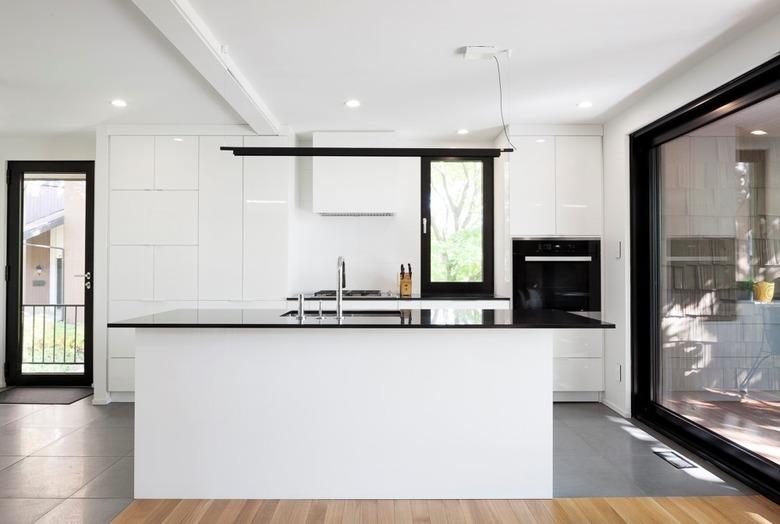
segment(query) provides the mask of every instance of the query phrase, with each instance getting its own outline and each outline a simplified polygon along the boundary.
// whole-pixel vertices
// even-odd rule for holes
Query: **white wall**
[[[721,48],[696,65],[612,118],[604,126],[605,193],[604,198],[604,230],[605,318],[616,323],[616,329],[605,331],[606,390],[603,402],[624,415],[630,414],[630,333],[629,244],[629,134],[694,99],[759,65],[769,59],[780,50],[780,16],[776,16],[741,38]],[[618,241],[623,243],[623,258],[617,259]],[[622,367],[622,381],[618,380],[618,366]]]
[[[378,289],[384,291],[397,291],[400,263],[411,264],[415,275],[419,276],[420,260],[420,160],[413,158],[399,158],[398,183],[403,187],[396,214],[392,216],[321,216],[311,212],[312,184],[311,163],[301,159],[296,181],[297,199],[291,230],[292,255],[291,260],[291,292],[312,292],[321,289],[334,289],[336,285],[336,263],[338,256],[343,255],[346,260],[347,287],[355,289]],[[419,292],[419,278],[413,278],[414,292]]]
[[[19,160],[91,160],[95,159],[95,139],[93,135],[67,136],[11,137],[0,137],[0,168],[6,174],[8,161]],[[2,198],[0,198],[0,252],[5,266],[6,255],[7,184],[2,184]],[[0,279],[0,284],[2,299],[0,303],[0,339],[5,349],[5,294],[6,290],[4,279]],[[5,350],[0,353],[0,370],[4,368],[5,357]],[[0,372],[0,386],[5,386],[4,374]]]

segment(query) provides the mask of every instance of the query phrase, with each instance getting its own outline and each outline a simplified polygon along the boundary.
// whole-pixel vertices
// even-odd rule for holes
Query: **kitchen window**
[[[493,158],[466,158],[449,157],[445,158],[422,158],[422,204],[421,208],[422,226],[422,248],[421,292],[426,295],[492,294],[494,289],[493,276]]]

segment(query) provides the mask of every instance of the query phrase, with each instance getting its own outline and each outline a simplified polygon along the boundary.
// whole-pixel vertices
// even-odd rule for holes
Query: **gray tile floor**
[[[134,416],[133,405],[117,403],[106,406],[92,406],[92,396],[72,404],[52,406],[0,404],[0,522],[19,524],[36,522],[43,523],[63,523],[106,524],[133,499],[133,432]]]
[[[751,490],[701,459],[697,458],[635,421],[624,419],[603,405],[595,403],[560,403],[554,405],[554,497],[686,496],[729,495],[752,494]],[[678,470],[653,453],[658,450],[674,450],[696,464],[696,468]]]
[[[134,413],[132,404],[117,403],[106,406],[92,406],[90,397],[66,406],[0,405],[0,522],[27,523],[107,523],[133,498],[133,435]],[[680,449],[666,443],[656,435],[632,421],[625,420],[601,404],[556,404],[554,408],[554,489],[556,497],[617,496],[721,495],[752,492],[699,459],[691,459],[701,467],[679,471],[652,453],[656,449]]]

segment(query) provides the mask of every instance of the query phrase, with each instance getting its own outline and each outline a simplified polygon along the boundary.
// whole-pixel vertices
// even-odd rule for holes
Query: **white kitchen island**
[[[289,318],[270,311],[208,311],[186,310],[117,323],[108,327],[136,327],[135,498],[308,498],[435,499],[458,498],[550,498],[552,494],[552,329],[566,327],[611,327],[601,322],[561,313],[516,319],[509,311],[415,311],[407,317],[347,317],[344,321]]]

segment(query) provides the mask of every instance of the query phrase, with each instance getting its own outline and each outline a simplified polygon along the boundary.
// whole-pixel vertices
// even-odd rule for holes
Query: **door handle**
[[[89,290],[90,288],[91,290],[91,282],[87,281],[86,283],[85,281],[85,288]]]
[[[77,277],[81,277],[86,279],[87,280],[91,280],[91,274],[92,273],[88,272],[84,274],[76,274],[72,276]]]
[[[423,218],[422,221],[423,230],[423,234],[427,234],[427,218]]]

